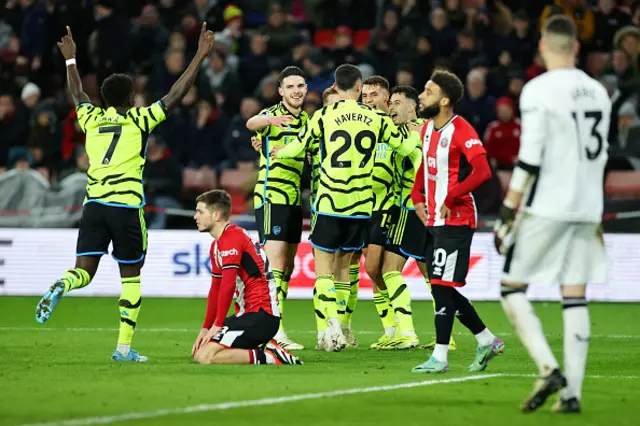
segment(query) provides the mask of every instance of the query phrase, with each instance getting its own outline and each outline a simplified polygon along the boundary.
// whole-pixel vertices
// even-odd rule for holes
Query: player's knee
[[[194,355],[194,361],[200,364],[214,364],[216,356],[225,348],[220,345],[212,342],[201,347]]]
[[[375,281],[380,281],[382,278],[381,270],[380,269],[380,265],[376,262],[365,262],[365,269],[368,275],[372,281],[377,282]]]
[[[585,299],[586,295],[586,285],[564,285],[561,292],[564,300],[571,299]]]
[[[501,287],[501,297],[504,299],[513,294],[521,294],[526,293],[527,285],[512,283],[508,283],[502,282]]]

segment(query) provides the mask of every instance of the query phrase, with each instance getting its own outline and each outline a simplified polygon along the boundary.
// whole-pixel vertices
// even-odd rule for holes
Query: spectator
[[[68,177],[76,173],[86,174],[89,168],[89,158],[85,148],[82,144],[74,149],[74,163],[60,172],[57,177],[57,182],[59,183]]]
[[[222,110],[218,108],[214,99],[205,99],[200,100],[198,104],[196,117],[192,119],[190,127],[190,136],[188,139],[187,167],[196,169],[207,168],[219,172],[229,164],[224,162],[227,159],[223,144],[224,140],[223,138],[228,128],[228,120],[226,114]]]
[[[267,50],[269,55],[279,55],[291,49],[295,45],[295,41],[298,35],[294,28],[289,25],[285,20],[286,16],[280,4],[272,4],[269,12],[267,25],[262,30],[267,37]]]
[[[238,68],[238,75],[243,87],[245,93],[252,93],[256,90],[261,80],[270,72],[270,62],[269,58],[266,54],[267,47],[267,43],[265,35],[261,33],[255,33],[251,38],[249,54],[241,59]]]
[[[100,0],[95,7],[96,19],[96,33],[94,37],[97,38],[95,54],[97,57],[98,86],[100,86],[106,77],[114,73],[126,73],[129,67],[131,43],[123,43],[122,40],[130,40],[131,34],[131,25],[130,20],[115,10],[114,5],[117,3],[113,0]]]
[[[634,73],[638,73],[640,70],[640,28],[633,26],[627,26],[617,31],[614,37],[613,45],[617,49],[621,49],[629,56],[631,67],[634,71]]]
[[[598,0],[597,7],[594,12],[595,31],[594,36],[594,43],[595,47],[603,51],[610,51],[612,47],[615,33],[621,28],[631,23],[631,17],[626,13],[620,10],[616,4],[616,0]]]
[[[512,58],[513,62],[520,64],[522,66],[528,66],[537,52],[537,44],[535,35],[533,33],[528,16],[525,11],[519,11],[514,15],[513,28],[510,34],[506,39],[505,43],[505,47],[509,52]]]
[[[333,84],[334,80],[331,72],[326,69],[327,57],[320,51],[310,53],[307,58],[304,59],[304,68],[307,78],[308,91],[315,91],[321,93]]]
[[[618,112],[617,129],[618,127],[618,145],[621,149],[625,149],[633,144],[639,144],[640,142],[629,140],[629,134],[631,133],[632,129],[640,127],[640,118],[639,118],[635,107],[633,103],[626,101],[620,108]]]
[[[402,85],[409,86],[414,86],[414,77],[410,67],[405,65],[406,66],[401,66],[396,75],[396,85],[398,86]]]
[[[32,111],[36,106],[40,100],[41,92],[40,88],[36,84],[29,82],[23,86],[21,93],[21,101],[29,111]]]
[[[364,61],[361,53],[354,48],[352,41],[352,31],[349,27],[341,26],[336,29],[334,47],[330,54],[333,63],[337,65],[347,63],[357,65]]]
[[[223,50],[215,48],[212,52],[209,58],[208,66],[200,76],[201,83],[198,89],[206,96],[215,96],[218,107],[222,109],[229,115],[234,115],[238,110],[240,101],[242,94],[242,89],[238,75],[226,64],[226,55]]]
[[[7,163],[8,159],[9,150],[14,147],[20,147],[25,145],[26,140],[29,130],[29,115],[22,106],[16,104],[13,97],[9,94],[0,94],[0,167],[4,167]]]
[[[254,134],[246,128],[246,123],[248,119],[258,114],[261,110],[261,106],[257,99],[250,97],[246,97],[242,99],[240,106],[240,113],[234,116],[231,121],[228,129],[224,138],[224,148],[231,167],[237,168],[239,163],[255,163],[258,158],[258,155],[253,148],[251,144],[251,136]]]
[[[526,80],[528,81],[544,73],[546,70],[544,63],[540,54],[536,53],[533,63],[527,68],[526,75]]]
[[[136,66],[137,73],[146,75],[151,74],[156,57],[161,56],[169,41],[170,34],[166,28],[160,24],[158,10],[152,5],[145,5],[140,16],[137,20],[136,24],[132,32],[132,58]],[[179,50],[184,51],[184,46]]]
[[[453,55],[452,60],[454,73],[460,77],[463,78],[469,73],[471,60],[475,58],[479,55],[476,44],[476,41],[472,32],[464,30],[460,32],[457,37],[458,43],[458,49]]]
[[[147,144],[147,161],[143,173],[145,192],[150,205],[160,209],[172,208],[177,209],[181,208],[179,201],[182,184],[182,172],[180,167],[176,160],[171,156],[162,138],[156,136],[152,134],[149,138]],[[165,229],[168,217],[167,213],[161,210],[152,211],[151,219],[148,223],[149,229]]]
[[[595,31],[594,12],[585,4],[584,0],[555,0],[554,4],[549,6],[545,7],[540,18],[540,30],[548,18],[556,14],[563,14],[573,19],[578,29],[578,37],[581,42],[588,42],[592,40],[594,36]]]
[[[444,0],[444,9],[446,12],[447,20],[452,28],[457,31],[461,31],[467,27],[468,18],[467,14],[463,11],[462,7],[461,0]]]
[[[57,126],[57,119],[52,107],[46,104],[40,106],[34,111],[31,129],[26,144],[34,160],[35,167],[41,166],[45,166],[50,169],[56,169],[56,163],[59,158],[60,147],[59,142],[61,136]]]
[[[181,50],[174,49],[166,51],[164,58],[164,63],[155,66],[151,75],[149,82],[149,89],[154,99],[159,99],[167,93],[183,72],[185,68],[185,52]]]
[[[466,92],[459,104],[457,113],[470,122],[479,135],[484,135],[486,129],[489,123],[495,119],[495,98],[486,92],[486,77],[480,70],[472,70],[467,77]]]
[[[412,60],[412,71],[417,90],[421,90],[429,79],[434,69],[434,60],[438,53],[433,51],[433,46],[431,41],[427,35],[423,34],[418,39],[416,49],[416,54]]]
[[[431,12],[430,21],[429,36],[434,51],[441,56],[450,57],[457,47],[456,34],[455,30],[449,26],[446,13],[443,8],[436,8]]]
[[[500,97],[496,103],[496,109],[497,119],[489,124],[484,136],[484,143],[488,158],[493,168],[511,170],[517,162],[520,143],[521,126],[519,120],[515,118],[515,113],[513,101],[507,97]]]

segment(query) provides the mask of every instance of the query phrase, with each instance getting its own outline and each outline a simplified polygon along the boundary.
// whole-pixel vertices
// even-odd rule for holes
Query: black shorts
[[[276,334],[279,328],[280,318],[269,314],[262,309],[257,312],[250,312],[238,317],[232,316],[225,319],[222,329],[212,337],[211,341],[229,348],[246,349],[255,349],[269,342]]]
[[[88,202],[83,208],[79,229],[76,252],[77,256],[100,256],[108,253],[109,243],[113,243],[112,257],[119,263],[134,264],[143,260],[146,254],[147,246],[147,230],[142,208],[130,208],[109,206],[94,202]]]
[[[407,258],[411,257],[419,261],[424,261],[426,242],[429,237],[429,233],[416,214],[414,210],[410,210],[405,208],[399,208],[396,214],[396,218],[393,221],[394,224],[389,233],[389,238],[386,250]]]
[[[461,287],[465,285],[470,261],[470,251],[474,230],[468,226],[440,226],[436,227],[429,227],[428,230],[432,238],[427,238],[425,257],[430,281],[432,285],[443,285],[448,286]]]
[[[376,245],[386,247],[389,236],[389,231],[393,223],[394,214],[393,210],[388,212],[375,212],[370,220],[364,237],[365,242],[365,246],[372,245]]]
[[[255,210],[256,223],[261,244],[264,245],[268,240],[277,241],[282,241],[294,244],[300,243],[303,223],[303,216],[301,206],[294,206],[268,203],[264,203],[263,206]]]
[[[363,237],[369,223],[368,219],[359,219],[344,217],[337,217],[317,214],[311,232],[309,239],[313,247],[329,252],[335,252],[339,250],[346,251],[356,251],[361,249],[364,245]]]

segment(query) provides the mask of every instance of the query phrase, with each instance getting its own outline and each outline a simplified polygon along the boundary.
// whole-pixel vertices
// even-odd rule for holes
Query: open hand
[[[193,357],[198,349],[202,346],[203,342],[205,342],[205,337],[209,331],[208,329],[204,328],[202,328],[199,334],[196,339],[194,344],[192,348],[192,357]]]
[[[270,154],[271,159],[277,159],[277,155],[279,151],[286,147],[283,145],[279,145],[281,146],[274,146],[271,151]]]
[[[276,126],[283,128],[286,128],[291,121],[293,121],[293,117],[289,115],[281,115],[283,116],[278,116],[270,117],[270,124]]]
[[[199,39],[198,44],[197,55],[202,58],[206,58],[209,54],[211,50],[215,43],[214,32],[207,30],[207,25],[205,21],[202,25]]]
[[[73,39],[71,31],[69,26],[66,25],[67,35],[63,36],[60,42],[57,43],[58,46],[65,60],[68,60],[74,58],[76,54],[76,45]]]

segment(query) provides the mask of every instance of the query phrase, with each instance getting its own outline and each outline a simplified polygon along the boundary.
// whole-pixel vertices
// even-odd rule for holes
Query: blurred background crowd
[[[12,170],[33,170],[54,192],[67,177],[86,172],[88,165],[83,136],[65,91],[65,64],[55,45],[70,24],[78,47],[77,59],[84,87],[94,103],[100,104],[99,85],[112,72],[128,73],[135,79],[136,106],[147,105],[165,95],[194,55],[202,20],[216,33],[216,47],[204,65],[196,83],[182,103],[150,137],[147,164],[144,174],[148,205],[164,208],[192,208],[193,196],[202,190],[223,186],[235,195],[234,213],[249,212],[257,159],[244,122],[263,108],[278,103],[277,76],[282,68],[293,63],[306,71],[309,91],[304,108],[310,115],[321,106],[321,92],[333,83],[332,70],[341,63],[358,64],[364,75],[381,74],[393,85],[413,85],[420,91],[435,67],[449,68],[466,83],[466,92],[457,112],[470,121],[482,137],[496,173],[476,197],[484,214],[496,212],[519,149],[518,97],[525,82],[546,71],[536,49],[541,24],[552,14],[571,15],[578,27],[581,44],[580,67],[606,85],[613,101],[608,197],[640,200],[640,162],[640,0],[177,0],[5,0],[0,8],[0,195],[11,180],[3,179]],[[151,212],[151,227],[180,226],[165,215]]]

